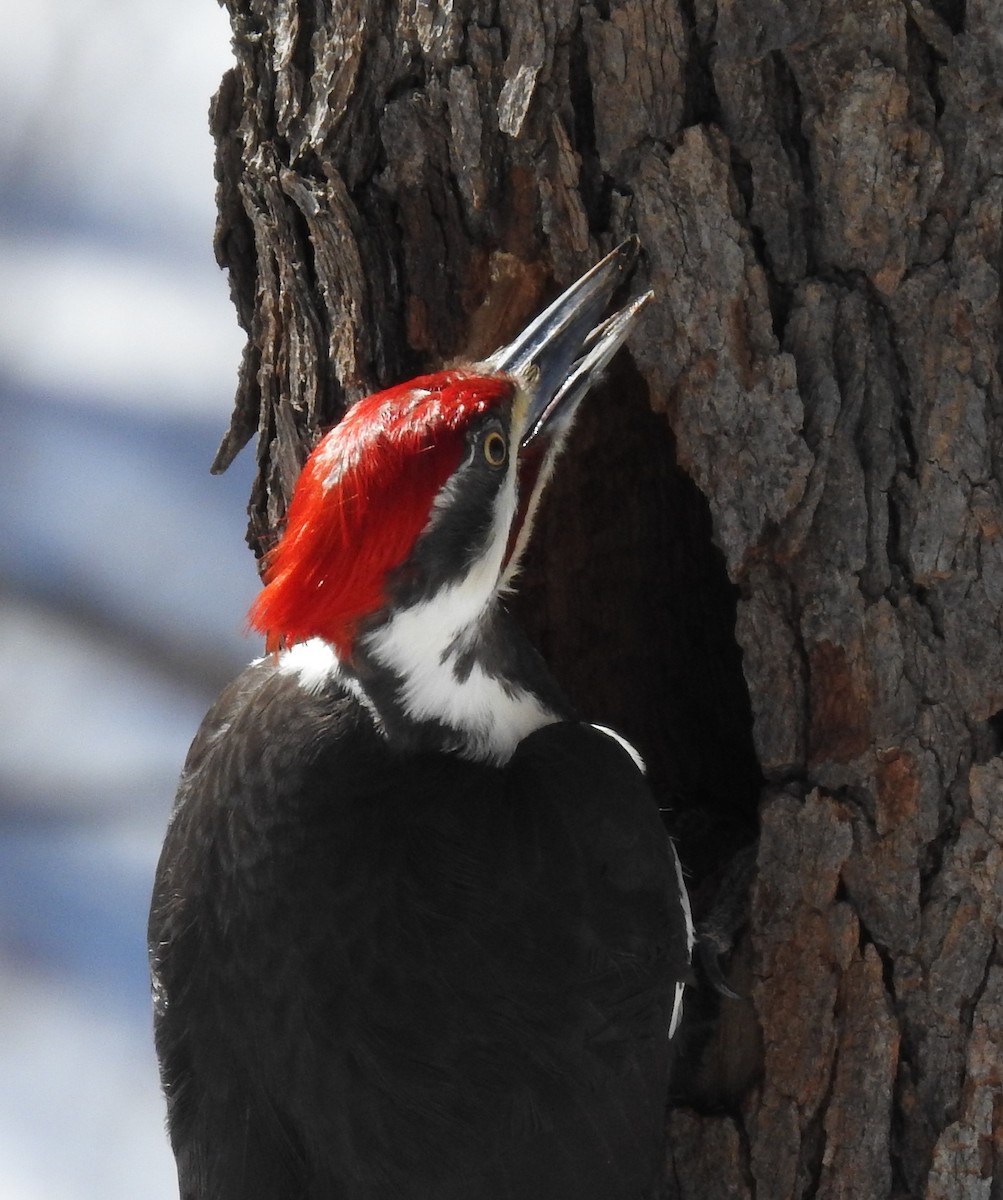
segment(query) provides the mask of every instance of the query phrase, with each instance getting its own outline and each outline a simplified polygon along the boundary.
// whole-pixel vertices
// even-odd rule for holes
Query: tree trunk
[[[1003,200],[1003,5],[997,0],[602,0],[584,6],[563,0],[229,0],[237,59],[213,106],[220,180],[217,245],[248,340],[231,431],[216,462],[220,470],[256,431],[261,475],[251,505],[251,544],[268,546],[307,448],[360,395],[458,356],[486,354],[613,243],[636,231],[645,249],[638,280],[657,295],[605,389],[589,401],[538,530],[518,606],[583,713],[623,729],[649,760],[702,912],[735,888],[729,861],[758,834],[752,885],[728,970],[739,1001],[702,989],[691,997],[668,1132],[667,1195],[687,1200],[893,1197],[998,1200],[1003,1194],[1003,968],[997,939],[1003,898],[1003,550],[1000,268]]]

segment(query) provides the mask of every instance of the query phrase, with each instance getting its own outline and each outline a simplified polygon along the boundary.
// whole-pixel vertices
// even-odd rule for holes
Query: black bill
[[[627,279],[635,263],[640,243],[633,237],[617,247],[564,292],[513,341],[490,356],[484,363],[491,370],[524,377],[532,399],[522,443],[524,447],[546,428],[548,434],[560,433],[570,424],[579,403],[626,338],[640,309],[654,295],[649,290],[606,319],[602,319],[614,293]]]

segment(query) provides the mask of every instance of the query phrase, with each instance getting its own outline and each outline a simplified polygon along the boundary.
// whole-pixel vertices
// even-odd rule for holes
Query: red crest
[[[458,370],[421,377],[360,400],[318,444],[303,467],[290,504],[285,531],[265,560],[265,585],[249,612],[249,625],[266,635],[269,652],[320,635],[346,658],[361,620],[384,605],[387,574],[406,561],[429,519],[433,501],[463,459],[465,433],[472,419],[511,398],[514,384],[503,376],[484,376]]]

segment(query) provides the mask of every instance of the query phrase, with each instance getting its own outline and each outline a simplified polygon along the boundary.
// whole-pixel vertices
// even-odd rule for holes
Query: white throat
[[[388,666],[403,681],[397,701],[410,719],[417,722],[433,720],[455,732],[457,752],[468,759],[502,765],[509,760],[521,740],[537,729],[563,719],[534,694],[489,673],[475,658],[462,679],[455,671],[464,644],[448,633],[446,626],[439,623],[445,598],[440,595],[435,601],[402,612],[374,635],[370,651],[383,666]],[[343,668],[332,646],[318,637],[281,652],[278,670],[296,676],[303,689],[314,694],[336,680],[372,713],[376,728],[385,735],[386,727],[381,714],[359,681]],[[438,653],[428,653],[432,644],[439,646]]]
[[[398,613],[370,637],[368,650],[380,665],[389,668],[402,680],[397,700],[406,714],[416,722],[436,721],[457,734],[457,752],[468,758],[498,764],[507,763],[521,740],[537,729],[560,719],[539,697],[506,679],[493,676],[473,654],[465,660],[477,631],[464,622],[466,580],[436,597]]]

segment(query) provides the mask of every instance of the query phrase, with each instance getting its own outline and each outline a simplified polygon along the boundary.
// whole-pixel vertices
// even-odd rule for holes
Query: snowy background
[[[213,0],[0,0],[5,49],[0,85],[0,503],[0,1131],[0,1195],[6,1200],[162,1200],[177,1196],[152,1051],[144,931],[150,883],[179,768],[191,736],[214,693],[258,648],[242,635],[243,615],[256,587],[252,558],[242,543],[252,463],[246,453],[222,479],[208,476],[208,465],[228,422],[242,340],[211,247],[215,204],[207,104],[230,60],[228,21]]]

